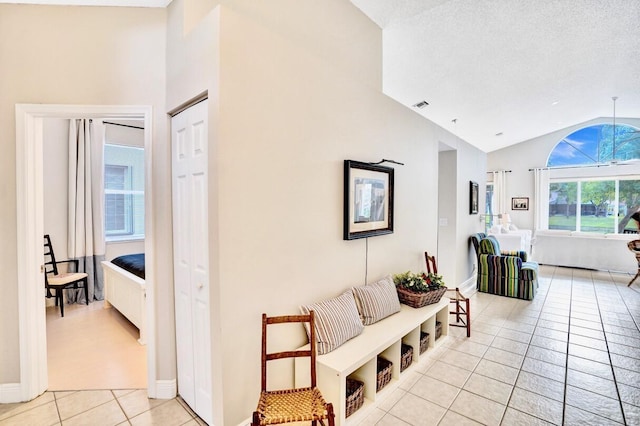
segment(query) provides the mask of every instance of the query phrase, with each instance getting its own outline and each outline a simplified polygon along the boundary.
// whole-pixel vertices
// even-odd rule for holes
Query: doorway
[[[20,237],[17,242],[18,274],[18,288],[20,359],[20,396],[25,400],[33,399],[48,388],[45,307],[42,284],[44,279],[41,267],[43,257],[42,236],[44,231],[43,218],[43,156],[44,120],[48,118],[74,119],[79,118],[136,119],[144,121],[145,173],[145,219],[147,230],[144,247],[147,267],[147,282],[153,283],[154,258],[153,253],[152,178],[152,150],[151,129],[152,111],[150,106],[96,106],[74,105],[17,104],[16,109],[16,172],[17,194],[17,230]],[[155,358],[155,293],[153,285],[147,285],[146,297],[147,333],[147,388],[149,397],[156,397]]]

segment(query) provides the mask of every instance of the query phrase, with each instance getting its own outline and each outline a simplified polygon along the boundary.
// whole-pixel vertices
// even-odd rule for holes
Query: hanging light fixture
[[[618,99],[617,95],[612,97],[613,103],[613,135],[612,142],[613,140],[612,155],[612,162],[616,162],[616,100]]]

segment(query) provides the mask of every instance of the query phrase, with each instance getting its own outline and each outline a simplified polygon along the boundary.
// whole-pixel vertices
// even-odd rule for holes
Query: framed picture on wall
[[[344,225],[343,236],[344,240],[349,240],[393,233],[393,219],[394,169],[351,160],[344,160]]]
[[[473,181],[470,181],[470,199],[469,214],[478,214],[478,207],[479,193],[478,195],[479,188],[478,183]]]
[[[529,208],[529,198],[527,197],[515,197],[513,198],[512,199],[512,210],[528,210]]]

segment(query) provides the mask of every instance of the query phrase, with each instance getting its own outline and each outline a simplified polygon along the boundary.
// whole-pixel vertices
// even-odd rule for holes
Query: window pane
[[[572,230],[576,230],[576,210],[577,188],[577,182],[562,182],[560,183],[550,183],[549,190],[550,197],[549,202],[549,229]]]
[[[620,223],[619,227],[620,233],[629,232],[634,232],[638,230],[638,223],[629,217],[640,207],[640,180],[621,180],[619,183],[619,213]]]
[[[613,215],[613,207],[615,200],[615,181],[588,181],[582,182],[581,193],[581,223],[580,230],[586,232],[591,232],[614,233],[615,219]]]
[[[105,172],[105,233],[107,237],[120,237],[124,236],[144,237],[144,150],[140,148],[127,146],[106,144],[104,150]]]
[[[105,165],[105,189],[112,189],[121,190],[125,189],[125,185],[127,176],[128,167],[124,166],[109,165]]]
[[[549,155],[547,166],[551,167],[569,165],[584,165],[634,159],[640,159],[640,139],[638,135],[638,129],[624,124],[615,125],[615,136],[614,132],[614,126],[609,124],[601,124],[580,129],[572,133],[559,142]]]

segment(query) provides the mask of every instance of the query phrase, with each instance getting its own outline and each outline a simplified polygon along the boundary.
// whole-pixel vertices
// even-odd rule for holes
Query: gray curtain
[[[88,291],[89,301],[104,299],[104,282],[102,269],[100,263],[105,257],[105,250],[103,218],[103,150],[101,137],[93,141],[93,124],[91,120],[85,119],[70,120],[69,138],[68,235],[68,258],[79,260],[79,272],[86,272],[88,276]],[[67,295],[69,303],[84,302],[84,290],[70,290]]]

